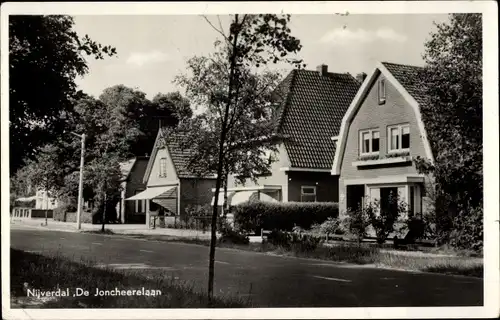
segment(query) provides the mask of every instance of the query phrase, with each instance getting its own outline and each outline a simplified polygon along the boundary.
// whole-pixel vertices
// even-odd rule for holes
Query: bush
[[[476,208],[471,208],[467,211],[460,213],[453,221],[454,228],[450,236],[450,245],[458,249],[466,249],[476,251],[482,251],[483,247],[483,210],[481,206]]]
[[[258,201],[242,204],[234,207],[234,215],[235,223],[242,231],[260,234],[261,229],[270,230],[281,230],[292,231],[294,227],[298,226],[304,229],[309,229],[314,223],[322,223],[329,217],[338,217],[338,203],[316,202],[304,203],[296,202],[280,203],[262,202]]]
[[[337,218],[330,217],[319,226],[319,230],[321,234],[326,236],[327,240],[329,235],[334,234],[342,234],[341,221]]]
[[[405,243],[415,243],[416,240],[425,238],[425,228],[426,228],[424,219],[422,217],[412,216],[406,221],[406,227],[408,230],[408,232],[405,238]]]
[[[373,228],[376,234],[377,241],[380,245],[385,242],[389,235],[395,231],[395,226],[396,222],[400,221],[400,216],[407,212],[407,206],[405,202],[401,201],[399,195],[393,195],[392,192],[389,196],[388,202],[389,210],[381,210],[380,204],[378,200],[366,200],[367,205],[363,209],[367,214],[370,224]]]
[[[361,206],[354,210],[349,208],[346,212],[344,216],[345,218],[341,221],[342,227],[347,233],[356,237],[360,243],[366,235],[366,231],[370,224],[369,218],[365,210]]]
[[[283,248],[289,250],[296,252],[311,252],[317,249],[321,242],[321,238],[311,235],[295,232],[286,232],[274,230],[268,235],[267,241],[272,244]]]
[[[219,229],[221,234],[220,242],[225,243],[227,242],[235,244],[249,244],[249,237],[245,234],[243,233],[239,230],[235,230],[226,220],[222,219],[221,220],[221,225]]]

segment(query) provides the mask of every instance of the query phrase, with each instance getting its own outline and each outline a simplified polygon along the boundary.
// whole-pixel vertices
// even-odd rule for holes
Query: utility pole
[[[77,229],[80,230],[81,228],[81,216],[83,204],[83,172],[84,166],[85,144],[85,140],[86,136],[84,133],[80,135],[73,132],[70,132],[74,135],[80,138],[81,138],[81,149],[80,170],[79,185],[78,198],[77,219]]]

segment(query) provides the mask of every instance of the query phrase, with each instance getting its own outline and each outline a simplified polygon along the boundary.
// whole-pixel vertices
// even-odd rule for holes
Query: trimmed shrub
[[[239,205],[234,207],[234,214],[235,224],[241,230],[245,232],[253,232],[260,235],[261,229],[270,230],[279,230],[292,231],[294,227],[298,226],[304,229],[308,229],[315,223],[319,224],[324,222],[329,217],[338,217],[338,203],[316,202],[298,202],[276,203],[256,201]]]

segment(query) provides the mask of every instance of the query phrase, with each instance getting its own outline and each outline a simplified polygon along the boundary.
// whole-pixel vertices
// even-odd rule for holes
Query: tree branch
[[[202,15],[202,16],[211,27],[217,32],[223,36],[226,41],[226,42],[230,43],[229,39],[224,33],[221,26],[221,30],[217,29],[206,16]],[[219,20],[219,25],[220,23],[220,18]]]

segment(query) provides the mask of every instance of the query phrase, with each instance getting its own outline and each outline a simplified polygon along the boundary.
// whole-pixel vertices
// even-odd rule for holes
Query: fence
[[[49,209],[48,210],[44,209],[38,209],[23,207],[14,207],[11,212],[11,218],[27,219],[38,218],[45,218],[46,214],[48,218],[53,218],[53,210]]]

